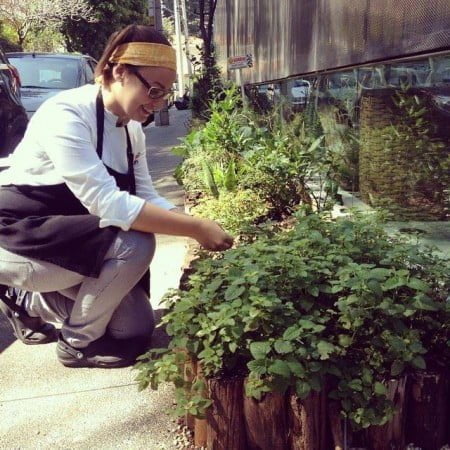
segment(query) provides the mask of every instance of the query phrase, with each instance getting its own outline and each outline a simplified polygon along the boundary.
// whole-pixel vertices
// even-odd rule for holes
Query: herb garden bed
[[[321,449],[354,447],[372,449],[403,448],[411,442],[425,450],[438,449],[449,443],[450,399],[448,379],[450,307],[447,301],[449,281],[448,262],[385,233],[373,217],[341,218],[333,222],[312,214],[299,219],[293,230],[260,238],[254,242],[232,250],[216,260],[200,258],[189,267],[181,289],[168,296],[169,311],[163,320],[173,341],[158,360],[153,353],[143,358],[139,366],[141,387],[151,384],[155,389],[162,381],[172,381],[176,387],[178,413],[197,417],[186,421],[194,426],[197,445],[213,449]]]
[[[223,101],[212,105],[210,121],[201,129],[190,133],[178,151],[185,159],[177,174],[185,185],[190,212],[218,220],[227,231],[239,236],[235,248],[217,256],[199,251],[184,272],[179,288],[165,296],[168,309],[162,320],[171,339],[168,349],[155,349],[142,356],[136,367],[140,389],[170,381],[175,386],[176,412],[194,432],[196,446],[224,450],[309,450],[363,448],[370,450],[402,449],[411,443],[425,450],[436,450],[450,443],[450,389],[449,385],[450,343],[449,260],[428,249],[385,231],[385,225],[373,210],[333,219],[329,210],[339,195],[333,174],[335,160],[323,137],[307,130],[307,119],[281,126],[274,115],[263,119],[237,108],[235,91],[225,92]]]

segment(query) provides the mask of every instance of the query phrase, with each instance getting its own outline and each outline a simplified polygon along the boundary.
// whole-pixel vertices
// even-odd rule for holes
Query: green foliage
[[[341,109],[343,105],[332,105],[328,104],[322,106],[319,112],[320,122],[325,135],[325,142],[332,158],[333,172],[331,175],[336,182],[345,189],[352,191],[359,191],[359,151],[360,143],[357,129],[352,126],[351,116],[354,116],[354,112]]]
[[[67,19],[62,26],[61,31],[65,37],[67,49],[72,52],[79,52],[84,54],[88,54],[97,59],[101,56],[101,54],[110,35],[128,25],[133,23],[144,24],[148,24],[147,2],[144,0],[117,0],[107,1],[87,0],[94,10],[97,21],[96,23],[90,23],[84,20],[75,20]]]
[[[4,37],[0,36],[0,46],[4,52],[11,52],[22,51],[22,48],[17,44]]]
[[[191,110],[194,118],[198,118],[204,120],[208,120],[212,111],[212,106],[222,95],[224,89],[224,85],[220,74],[220,70],[217,65],[216,56],[212,49],[206,50],[205,45],[211,46],[204,42],[202,47],[197,47],[199,54],[198,58],[195,56],[191,57],[191,63],[194,70],[194,76],[190,101]]]
[[[4,52],[8,52],[23,51],[22,47],[15,42],[15,36],[14,31],[11,27],[4,23],[0,22],[0,46]]]
[[[197,216],[212,219],[218,222],[225,230],[234,235],[244,233],[259,221],[257,220],[263,218],[268,214],[268,208],[266,202],[258,196],[258,194],[250,190],[242,190],[235,192],[230,192],[224,191],[216,198],[206,198],[200,199],[199,203],[192,209],[192,213]]]
[[[35,30],[31,30],[28,34],[24,46],[24,51],[49,52],[61,51],[61,48],[64,48],[64,39],[63,35],[59,32],[51,28],[45,28],[47,29]]]
[[[144,381],[170,381],[176,368],[173,362],[173,349],[183,348],[200,361],[207,377],[238,375],[248,376],[247,394],[257,398],[270,391],[284,392],[290,386],[304,399],[311,391],[320,391],[325,382],[331,387],[330,396],[340,401],[343,413],[358,427],[384,423],[392,416],[393,407],[386,397],[386,382],[409,371],[447,367],[450,362],[450,305],[448,301],[450,281],[449,261],[440,259],[429,250],[424,251],[395,237],[389,237],[372,215],[328,221],[317,214],[299,218],[295,229],[270,236],[262,236],[253,243],[228,251],[218,259],[199,259],[186,291],[174,291],[167,298],[169,310],[163,320],[173,341],[159,363],[146,356],[139,367]]]
[[[191,132],[179,147],[175,149],[175,153],[185,158],[184,162],[177,170],[177,178],[188,192],[202,192],[217,199],[222,191],[252,190],[268,204],[268,217],[278,220],[290,214],[301,204],[307,204],[319,212],[331,206],[337,186],[333,181],[332,171],[335,159],[323,140],[323,136],[316,137],[314,133],[307,131],[308,117],[299,115],[287,124],[282,120],[278,110],[261,116],[241,107],[239,93],[236,87],[232,86],[223,91],[222,99],[211,104],[209,121],[201,128]]]
[[[405,86],[388,93],[382,101],[391,107],[386,112],[387,119],[381,117],[376,120],[377,126],[362,123],[361,131],[360,174],[361,191],[363,200],[373,206],[386,208],[396,220],[447,220],[450,215],[450,198],[448,194],[448,187],[450,183],[450,154],[448,150],[448,137],[445,120],[434,113],[435,108],[430,97],[419,90]],[[372,113],[366,102],[366,115]]]

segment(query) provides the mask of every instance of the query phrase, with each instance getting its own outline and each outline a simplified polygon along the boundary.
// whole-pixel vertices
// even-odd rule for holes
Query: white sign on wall
[[[251,53],[245,55],[233,56],[228,58],[228,69],[230,70],[246,68],[254,66],[253,65],[253,57]]]

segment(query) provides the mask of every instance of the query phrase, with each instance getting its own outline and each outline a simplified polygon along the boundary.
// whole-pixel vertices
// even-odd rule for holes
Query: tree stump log
[[[291,450],[329,450],[329,443],[327,437],[327,429],[326,392],[323,391],[319,393],[314,392],[305,399],[301,401],[295,393],[290,393],[288,399],[288,414],[289,442]]]
[[[244,410],[248,449],[251,450],[288,450],[287,415],[287,400],[285,395],[277,393],[267,393],[261,401],[244,396]]]
[[[449,443],[447,439],[450,410],[449,399],[449,386],[448,373],[415,373],[408,376],[407,381],[408,405],[406,420],[406,444],[412,443],[423,450],[435,450],[440,448]]]
[[[194,443],[196,447],[206,447],[207,443],[207,424],[206,419],[201,419],[195,418],[194,423]],[[196,364],[196,375],[197,379],[201,379],[206,382],[204,378],[201,364],[198,361]]]
[[[243,401],[243,378],[239,377],[225,379],[212,379],[208,380],[209,396],[213,403],[207,412],[207,446],[208,450],[246,450],[247,448]]]
[[[339,402],[329,401],[328,406],[328,414],[331,432],[333,440],[333,446],[331,447],[335,450],[344,450],[344,435],[343,418],[340,412],[340,407]]]
[[[388,398],[393,402],[396,411],[394,416],[391,421],[382,426],[373,426],[368,428],[367,433],[367,439],[368,445],[371,450],[402,449],[405,447],[405,419],[406,407],[406,376],[398,380],[390,380],[388,384]]]
[[[196,375],[196,363],[194,360],[190,359],[185,363],[184,370],[184,380],[189,383],[192,383]],[[194,431],[195,425],[195,418],[191,414],[187,413],[185,415],[185,423],[188,428],[192,431]]]

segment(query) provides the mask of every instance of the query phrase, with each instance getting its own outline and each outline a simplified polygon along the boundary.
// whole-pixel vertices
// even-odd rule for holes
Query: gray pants
[[[112,336],[120,339],[142,335],[150,335],[154,327],[153,313],[147,294],[136,284],[148,268],[155,251],[155,235],[134,231],[120,231],[108,251],[98,278],[87,277],[41,260],[19,256],[0,248],[0,283],[33,292],[26,300],[23,306],[31,316],[38,316],[49,322],[62,324],[61,332],[65,340],[74,347],[81,348],[104,335],[107,329]]]

